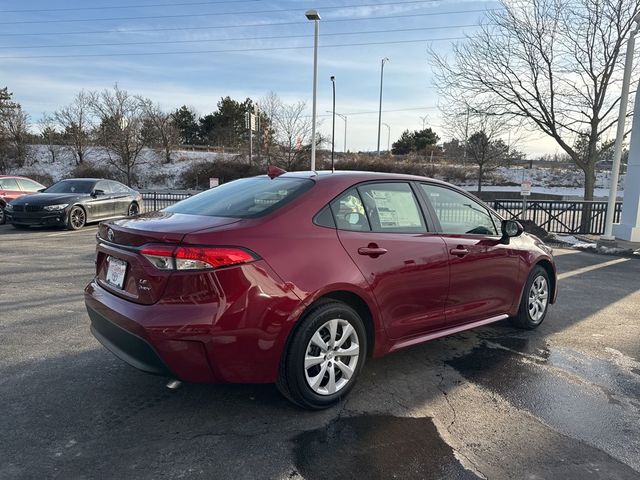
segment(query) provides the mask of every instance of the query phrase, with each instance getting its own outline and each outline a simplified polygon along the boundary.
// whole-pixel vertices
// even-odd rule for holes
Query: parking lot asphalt
[[[138,372],[111,355],[90,334],[81,291],[93,275],[95,225],[76,233],[59,230],[20,231],[0,225],[0,479],[170,478],[245,479],[268,478],[357,478],[640,479],[640,260],[557,249],[561,291],[544,324],[535,332],[522,332],[502,323],[437,340],[368,362],[351,396],[334,408],[320,412],[303,411],[291,405],[270,385],[184,385],[176,391],[167,390],[163,379]]]

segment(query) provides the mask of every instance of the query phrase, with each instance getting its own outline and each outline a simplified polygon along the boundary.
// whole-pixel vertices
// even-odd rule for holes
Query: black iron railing
[[[549,232],[561,233],[604,234],[607,202],[599,201],[567,201],[545,200],[528,200],[526,206],[526,214],[522,215],[522,201],[518,200],[498,200],[492,201],[492,207],[506,218],[520,220],[531,220],[539,226]],[[616,202],[614,214],[614,223],[619,222],[622,208],[622,202]]]
[[[143,198],[143,213],[160,210],[174,204],[181,200],[188,198],[198,192],[184,191],[149,191],[145,192],[140,192]]]

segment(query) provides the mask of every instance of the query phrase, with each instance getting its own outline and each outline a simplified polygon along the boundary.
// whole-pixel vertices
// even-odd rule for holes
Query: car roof
[[[343,180],[350,180],[354,182],[372,181],[379,180],[395,180],[418,181],[427,181],[444,185],[448,185],[448,183],[433,178],[415,175],[396,173],[361,171],[342,171],[338,170],[334,172],[327,170],[321,171],[306,171],[288,172],[281,175],[281,177],[308,178],[315,180],[319,182],[339,178]]]
[[[33,181],[37,183],[41,183],[37,181],[27,177],[18,175],[0,175],[0,179],[4,178],[21,179],[29,180]]]

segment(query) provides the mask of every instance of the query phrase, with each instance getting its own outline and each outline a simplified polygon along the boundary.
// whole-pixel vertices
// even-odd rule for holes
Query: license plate
[[[107,258],[108,266],[106,276],[106,281],[110,284],[118,288],[122,289],[126,272],[127,264],[128,263],[124,261],[110,256]]]

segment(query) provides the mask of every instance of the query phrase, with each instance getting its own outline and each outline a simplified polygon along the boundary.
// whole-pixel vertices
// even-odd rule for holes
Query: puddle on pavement
[[[565,348],[550,348],[541,338],[494,337],[485,340],[467,354],[445,361],[468,380],[504,398],[517,408],[526,410],[556,430],[587,442],[605,451],[635,468],[640,468],[640,460],[635,449],[635,440],[640,434],[640,427],[637,421],[639,411],[634,402],[640,395],[640,383],[637,375],[613,362]]]
[[[356,478],[369,479],[478,479],[476,475],[464,468],[456,458],[451,447],[442,440],[430,418],[408,418],[379,415],[340,418],[328,426],[302,433],[294,438],[294,458],[297,470],[304,478],[315,479],[319,478],[336,479]]]

